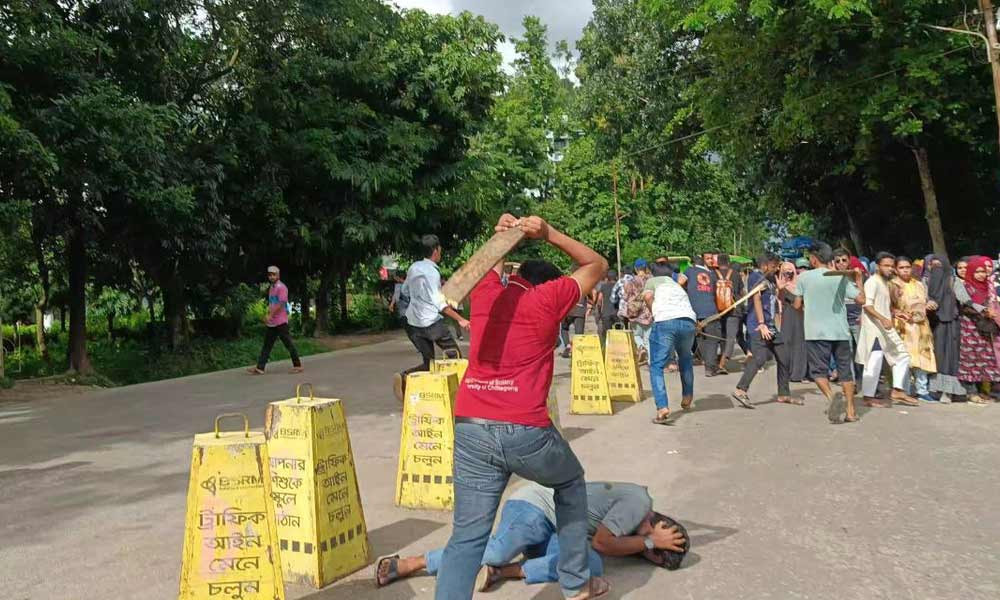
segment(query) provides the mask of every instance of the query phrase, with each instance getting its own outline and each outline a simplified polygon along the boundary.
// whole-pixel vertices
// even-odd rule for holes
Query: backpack
[[[733,289],[733,284],[732,279],[733,271],[731,268],[725,277],[718,277],[716,284],[715,295],[715,301],[717,309],[721,312],[728,309],[734,304]]]
[[[643,281],[637,277],[626,284],[624,292],[625,300],[625,304],[624,317],[631,320],[636,319],[642,315],[646,306],[642,293]]]

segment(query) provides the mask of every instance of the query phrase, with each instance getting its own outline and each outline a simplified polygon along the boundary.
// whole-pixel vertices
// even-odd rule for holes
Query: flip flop
[[[483,565],[477,577],[475,589],[481,593],[487,592],[504,578],[500,575],[500,569],[496,567],[488,565]]]
[[[792,397],[786,397],[784,400],[780,397],[776,399],[776,402],[781,403],[792,405],[800,406],[804,406],[804,401],[800,399]]]
[[[396,581],[400,578],[398,571],[398,566],[399,554],[380,556],[376,561],[374,571],[374,581],[376,588],[380,588],[390,584]],[[382,582],[379,575],[380,568],[384,561],[390,561],[389,569],[386,575],[386,580]]]
[[[668,409],[667,414],[662,417],[658,415],[651,420],[652,424],[663,425],[668,425],[670,418],[670,413]]]
[[[693,401],[693,396],[692,398],[685,400],[682,399],[681,404],[682,411],[683,410],[688,410],[692,407]]]
[[[264,371],[256,367],[252,367],[248,369],[247,370],[248,373],[254,375],[264,375],[265,373]]]
[[[304,372],[304,368],[300,366],[301,367],[293,367],[287,372],[290,374],[297,374],[302,373]]]
[[[738,392],[734,392],[730,395],[734,399],[744,408],[749,409],[755,409],[755,406],[750,403],[750,398],[746,393],[740,394]]]
[[[854,423],[859,421],[860,417],[856,415],[852,417],[845,416],[843,422],[846,423]]]

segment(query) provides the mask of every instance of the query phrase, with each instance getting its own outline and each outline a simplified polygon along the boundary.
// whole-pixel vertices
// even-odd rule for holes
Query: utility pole
[[[620,215],[617,192],[618,188],[617,182],[618,184],[617,164],[613,164],[613,191],[615,218],[616,255],[617,269],[620,276],[622,272],[620,238]]]
[[[996,24],[996,14],[991,0],[980,0],[980,6],[984,16],[984,21],[989,48],[989,56],[992,73],[993,84],[998,125],[998,136],[1000,136],[1000,43],[998,43]]]

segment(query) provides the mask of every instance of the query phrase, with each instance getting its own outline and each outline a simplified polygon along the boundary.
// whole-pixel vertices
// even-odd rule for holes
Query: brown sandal
[[[248,373],[254,375],[264,375],[265,371],[261,370],[255,366],[248,369],[247,370]]]
[[[400,579],[398,568],[398,563],[400,556],[397,554],[380,557],[376,560],[374,574],[374,582],[376,587],[380,588],[390,584]],[[381,566],[388,561],[389,565],[388,569],[383,580],[380,574]]]
[[[601,577],[592,577],[590,580],[586,591],[571,597],[570,600],[590,600],[604,596],[610,591],[610,585],[608,581]]]

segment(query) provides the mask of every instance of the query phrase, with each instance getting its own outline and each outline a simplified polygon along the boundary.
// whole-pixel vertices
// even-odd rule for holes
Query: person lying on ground
[[[639,556],[658,566],[672,570],[679,567],[690,546],[684,527],[668,517],[652,510],[652,501],[645,487],[633,483],[613,482],[588,482],[587,487],[588,513],[588,529],[591,545],[588,557],[592,576],[599,577],[603,574],[602,556]],[[503,579],[524,579],[528,584],[557,582],[559,548],[555,522],[555,503],[553,490],[531,481],[516,490],[502,507],[501,519],[489,541],[482,559],[483,567],[475,588],[481,592],[488,591]],[[385,586],[399,579],[421,574],[436,575],[441,565],[443,550],[437,549],[423,555],[404,557],[397,555],[381,557],[376,561],[374,577],[377,588]],[[521,554],[525,560],[513,562]]]

